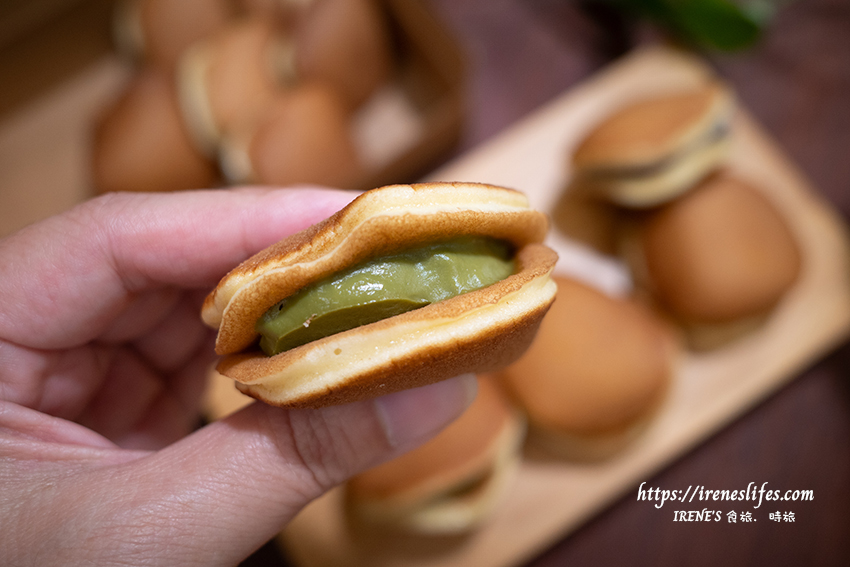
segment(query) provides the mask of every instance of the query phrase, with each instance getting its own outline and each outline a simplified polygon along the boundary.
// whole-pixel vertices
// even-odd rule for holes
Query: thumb
[[[144,459],[144,472],[133,477],[137,487],[149,493],[136,511],[141,516],[132,523],[158,526],[144,556],[135,559],[151,561],[150,554],[169,554],[161,559],[173,561],[175,550],[180,550],[181,565],[235,565],[271,538],[310,501],[359,472],[426,441],[463,412],[475,396],[476,382],[470,375],[419,388],[400,392],[372,400],[314,410],[286,410],[256,403],[220,422],[215,422],[175,444]]]

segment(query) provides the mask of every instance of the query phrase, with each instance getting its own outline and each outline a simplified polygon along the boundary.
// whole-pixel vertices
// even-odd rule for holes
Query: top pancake
[[[218,354],[235,353],[251,345],[257,336],[253,325],[271,306],[309,284],[365,260],[426,243],[466,235],[478,235],[507,240],[518,248],[544,240],[548,225],[545,215],[530,209],[525,195],[510,189],[475,183],[427,183],[387,186],[364,193],[331,217],[267,248],[247,260],[226,275],[204,302],[202,317],[207,324],[219,330],[216,346]]]
[[[729,119],[733,108],[733,99],[729,89],[718,83],[710,83],[700,88],[646,99],[625,107],[608,118],[587,136],[576,150],[573,157],[573,163],[576,168],[584,170],[600,170],[648,167],[696,144],[717,125]]]

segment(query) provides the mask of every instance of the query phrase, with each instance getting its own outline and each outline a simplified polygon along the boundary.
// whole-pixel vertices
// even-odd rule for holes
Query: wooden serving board
[[[599,464],[578,464],[556,460],[524,460],[514,486],[491,521],[471,536],[452,540],[353,534],[346,525],[341,507],[341,490],[334,491],[307,507],[280,537],[292,560],[304,567],[335,565],[361,566],[509,566],[532,558],[620,496],[630,493],[643,481],[793,378],[800,370],[844,339],[850,328],[850,246],[845,225],[763,131],[742,109],[734,118],[731,168],[763,188],[788,220],[803,249],[804,274],[761,330],[724,348],[709,353],[685,355],[668,400],[644,435],[615,459]],[[711,69],[697,58],[666,49],[655,48],[634,53],[567,93],[491,141],[429,177],[435,180],[488,182],[526,191],[534,207],[549,212],[569,180],[568,156],[587,130],[617,107],[636,98],[695,85],[711,77]],[[562,255],[557,270],[587,279],[615,294],[627,290],[630,282],[622,267],[570,242],[553,232],[549,243]]]

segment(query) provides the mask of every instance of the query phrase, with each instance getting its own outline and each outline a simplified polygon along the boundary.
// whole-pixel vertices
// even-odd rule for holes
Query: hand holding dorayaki
[[[231,271],[204,301],[203,321],[217,330],[216,351],[223,357],[216,370],[237,381],[241,391],[270,404],[291,407],[316,407],[344,403],[431,383],[462,373],[494,371],[507,365],[524,353],[553,300],[556,287],[550,275],[558,256],[542,243],[548,228],[546,216],[530,208],[524,194],[504,188],[474,183],[429,183],[383,187],[364,193],[337,214],[256,254]]]
[[[353,474],[425,440],[461,412],[475,389],[471,378],[454,380],[369,401],[321,410],[284,410],[259,403],[191,433],[198,419],[198,402],[212,354],[212,334],[198,318],[201,296],[230,267],[248,255],[331,214],[352,199],[350,194],[315,190],[244,190],[159,194],[115,194],[95,199],[66,213],[31,226],[1,241],[0,314],[0,496],[0,564],[35,564],[35,554],[62,557],[65,564],[173,564],[178,556],[180,565],[235,565],[275,534],[306,503]]]

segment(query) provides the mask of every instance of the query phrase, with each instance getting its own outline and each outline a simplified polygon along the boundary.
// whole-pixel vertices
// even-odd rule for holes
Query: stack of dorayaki
[[[363,181],[364,163],[352,138],[352,115],[390,78],[393,65],[389,29],[381,8],[372,0],[123,0],[115,18],[116,45],[139,64],[134,76],[116,101],[98,117],[93,140],[93,182],[98,191],[165,191],[208,187],[225,182],[274,184],[318,183],[351,189]]]
[[[557,278],[560,291],[530,350],[500,376],[528,417],[530,439],[544,450],[570,458],[597,459],[614,455],[639,435],[663,400],[675,373],[676,361],[683,349],[703,352],[741,341],[765,322],[798,278],[801,268],[801,253],[794,234],[764,188],[729,166],[734,98],[728,87],[713,81],[700,87],[640,100],[616,111],[594,127],[571,154],[572,180],[558,202],[553,216],[557,230],[603,253],[622,256],[634,279],[635,295],[625,298],[612,298],[576,280]]]
[[[526,426],[524,417],[512,403],[491,375],[478,375],[478,395],[465,413],[428,443],[391,461],[371,469],[352,479],[346,486],[346,510],[355,528],[403,531],[422,535],[439,536],[462,534],[480,526],[492,515],[510,489],[514,474],[521,461]]]
[[[731,121],[735,109],[734,96],[728,87],[714,80],[700,87],[643,100],[626,107],[604,120],[579,144],[572,157],[574,180],[561,200],[555,222],[569,234],[607,252],[618,254],[626,260],[640,295],[681,330],[689,347],[697,351],[717,348],[744,337],[764,321],[795,282],[801,270],[801,252],[792,230],[764,187],[727,165],[731,144]],[[585,215],[585,209],[602,221],[594,230],[571,221]]]

